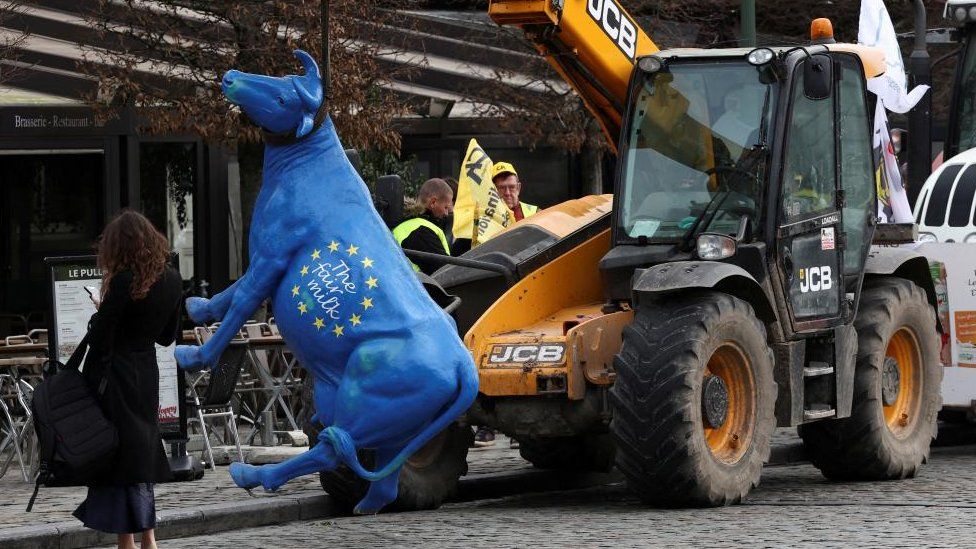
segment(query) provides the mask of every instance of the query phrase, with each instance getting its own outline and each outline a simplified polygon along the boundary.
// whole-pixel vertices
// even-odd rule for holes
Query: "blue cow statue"
[[[359,514],[374,514],[397,497],[399,471],[407,458],[468,409],[478,392],[477,374],[472,358],[459,339],[454,321],[431,300],[373,205],[367,187],[348,161],[330,118],[326,116],[319,68],[310,55],[300,50],[294,52],[306,74],[272,77],[230,70],[222,77],[222,93],[272,138],[266,138],[263,183],[255,206],[249,238],[250,263],[246,273],[228,289],[208,300],[194,296],[186,301],[189,316],[196,322],[222,321],[214,336],[202,346],[178,346],[175,358],[183,369],[198,369],[214,365],[234,335],[266,297],[272,299],[275,319],[286,344],[314,378],[315,419],[325,426],[316,445],[306,452],[279,464],[260,466],[232,463],[229,473],[242,489],[260,486],[273,491],[296,476],[335,469],[342,463],[372,484],[354,511]],[[375,449],[377,471],[366,471],[356,457],[359,448]]]

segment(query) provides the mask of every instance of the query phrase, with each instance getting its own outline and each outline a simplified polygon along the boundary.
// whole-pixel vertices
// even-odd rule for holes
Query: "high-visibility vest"
[[[433,223],[421,217],[415,217],[402,222],[393,229],[392,233],[398,244],[402,246],[402,242],[414,231],[420,227],[425,227],[433,231],[438,237],[444,249],[446,255],[450,255],[450,248],[447,241],[446,236],[442,229]],[[420,272],[420,267],[411,261],[411,265],[416,272]]]
[[[523,212],[523,218],[527,218],[535,214],[538,210],[537,206],[521,202],[522,214]]]

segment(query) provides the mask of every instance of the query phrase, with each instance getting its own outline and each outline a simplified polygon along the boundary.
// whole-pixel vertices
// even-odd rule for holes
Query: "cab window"
[[[870,243],[867,238],[871,219],[876,216],[876,182],[872,158],[873,152],[867,107],[865,97],[863,71],[855,57],[839,54],[840,80],[836,95],[839,102],[838,136],[840,149],[841,185],[845,192],[845,197],[842,215],[846,244],[844,251],[844,271],[847,276],[860,273],[865,257],[865,249]]]
[[[786,222],[798,221],[833,209],[835,204],[835,160],[834,133],[833,96],[815,101],[805,96],[802,69],[798,69],[799,76],[796,80],[791,95],[792,112],[783,172],[782,208]]]

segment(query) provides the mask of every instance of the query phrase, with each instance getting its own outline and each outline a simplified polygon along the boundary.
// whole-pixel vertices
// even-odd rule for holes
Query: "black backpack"
[[[111,468],[114,454],[118,445],[118,434],[115,426],[108,420],[78,367],[88,348],[87,335],[69,359],[68,364],[37,386],[33,393],[31,406],[38,442],[40,465],[33,493],[26,509],[31,511],[40,486],[74,486],[85,485],[101,476]],[[99,387],[99,396],[104,392],[107,379],[104,374]],[[103,366],[92,364],[94,360],[87,360],[85,366]]]

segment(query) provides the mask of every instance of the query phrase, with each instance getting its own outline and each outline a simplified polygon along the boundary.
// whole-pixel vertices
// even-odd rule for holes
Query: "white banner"
[[[909,93],[904,65],[891,19],[882,0],[862,0],[857,41],[863,45],[879,48],[885,53],[886,71],[883,75],[867,80],[867,89],[879,97],[875,113],[874,138],[873,144],[880,169],[878,176],[878,212],[882,222],[893,223],[911,223],[915,220],[902,182],[898,164],[892,145],[885,109],[901,114],[908,112],[928,91],[929,86],[918,86]]]
[[[928,90],[929,86],[918,86],[909,93],[907,89],[907,77],[893,24],[882,0],[862,0],[860,14],[858,34],[858,44],[880,48],[885,53],[886,71],[883,75],[868,80],[868,89],[880,98],[888,110],[901,114],[908,112]]]
[[[875,156],[879,166],[878,181],[878,213],[882,223],[914,223],[914,218],[907,194],[902,184],[900,171],[891,141],[891,136],[886,113],[881,101],[876,105],[873,144]]]

